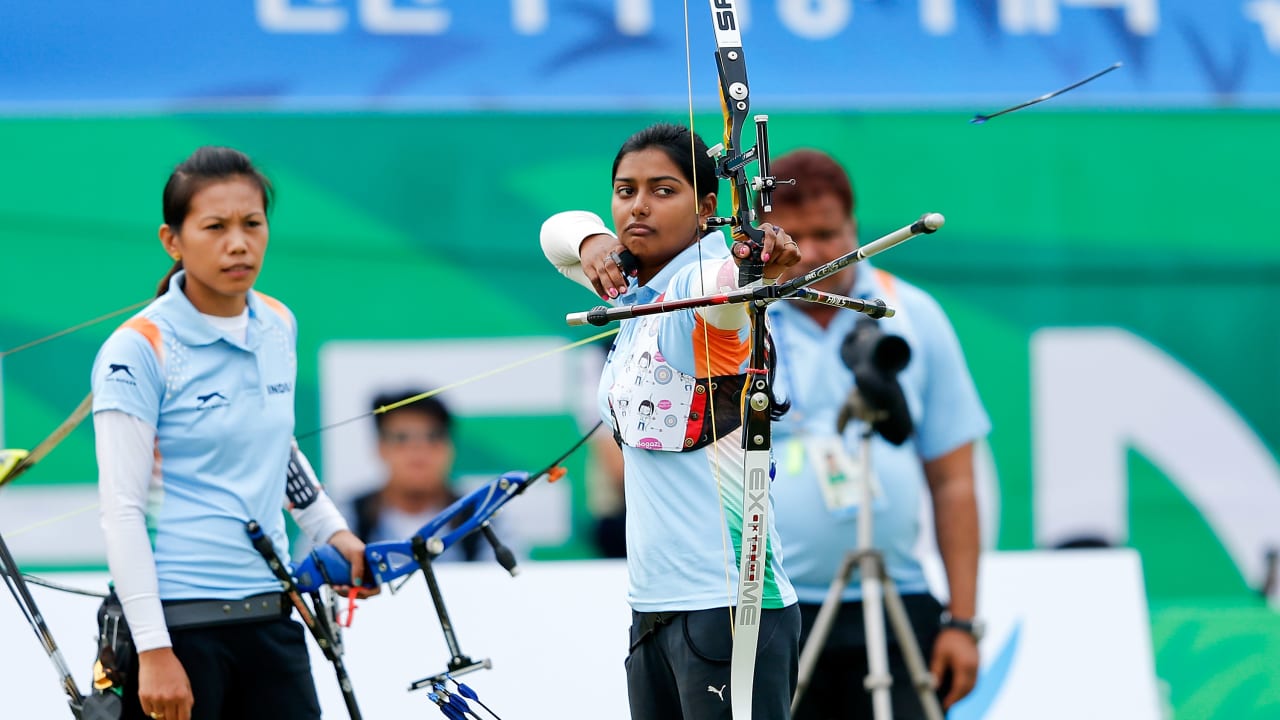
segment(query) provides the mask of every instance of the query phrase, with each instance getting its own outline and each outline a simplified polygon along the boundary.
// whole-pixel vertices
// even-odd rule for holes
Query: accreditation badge
[[[858,456],[850,452],[842,437],[835,435],[819,435],[804,438],[807,459],[820,490],[826,508],[833,513],[842,514],[857,508],[863,496],[864,486],[869,483],[873,497],[879,493],[874,471]]]

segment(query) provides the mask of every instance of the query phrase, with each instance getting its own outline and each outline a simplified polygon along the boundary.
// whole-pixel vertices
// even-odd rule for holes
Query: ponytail
[[[161,297],[168,291],[171,280],[175,274],[183,269],[183,263],[181,259],[178,259],[159,283],[157,287],[156,298]]]

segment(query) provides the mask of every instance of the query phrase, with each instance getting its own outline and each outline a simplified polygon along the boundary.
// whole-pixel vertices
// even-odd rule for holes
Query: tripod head
[[[901,336],[884,334],[877,321],[860,315],[854,329],[843,341],[840,352],[843,363],[853,372],[856,384],[840,413],[837,422],[838,429],[842,432],[850,419],[857,418],[868,422],[873,430],[893,445],[902,445],[913,431],[913,423],[903,391],[897,377],[910,361],[911,353],[910,346]]]

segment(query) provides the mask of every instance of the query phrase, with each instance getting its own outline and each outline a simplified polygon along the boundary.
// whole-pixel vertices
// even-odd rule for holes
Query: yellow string
[[[96,502],[72,511],[28,525],[15,531],[5,533],[6,537],[11,539],[35,530],[67,520],[99,507],[99,503]]]
[[[708,322],[704,316],[703,327],[704,353],[706,360],[707,401],[712,433],[712,465],[716,483],[716,497],[719,510],[726,595],[729,614],[731,637],[735,630],[734,614],[736,598],[733,588],[730,567],[731,543],[722,485],[719,459],[715,409]],[[683,1],[690,142],[692,165],[692,180],[698,256],[700,289],[703,295],[707,295],[702,265],[701,238],[703,226],[697,210],[700,199],[697,183],[697,160],[691,65],[691,47],[689,21],[688,0]]]
[[[123,314],[140,308],[150,303],[153,299],[148,299],[91,319],[56,332],[44,337],[36,339],[10,349],[0,351],[0,358],[26,350],[82,329]]]
[[[317,429],[299,437],[307,437],[341,425],[378,414],[384,413],[427,398],[498,374],[552,355],[570,350],[615,334],[620,330],[616,328],[585,338],[481,373],[379,408],[371,412]],[[7,537],[15,537],[34,530],[70,519],[98,507],[96,503],[50,518],[43,520],[6,534]]]
[[[378,408],[372,411],[327,425],[310,432],[295,436],[299,439],[310,437],[325,431],[369,417],[386,413],[459,387],[491,377],[507,371],[568,350],[576,348],[619,333],[619,328],[614,328],[600,333],[484,372]]]

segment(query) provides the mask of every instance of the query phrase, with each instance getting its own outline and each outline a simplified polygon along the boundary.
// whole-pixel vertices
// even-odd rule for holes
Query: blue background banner
[[[0,4],[0,112],[167,111],[190,109],[631,109],[683,107],[687,102],[684,19],[675,0],[186,0],[182,2],[47,0]],[[1280,0],[753,0],[744,4],[749,69],[757,107],[827,108],[952,106],[1022,100],[1077,80],[1120,60],[1126,68],[1061,100],[1074,105],[1280,106]],[[716,100],[709,10],[701,0],[691,0],[690,21],[694,103],[705,110]]]

